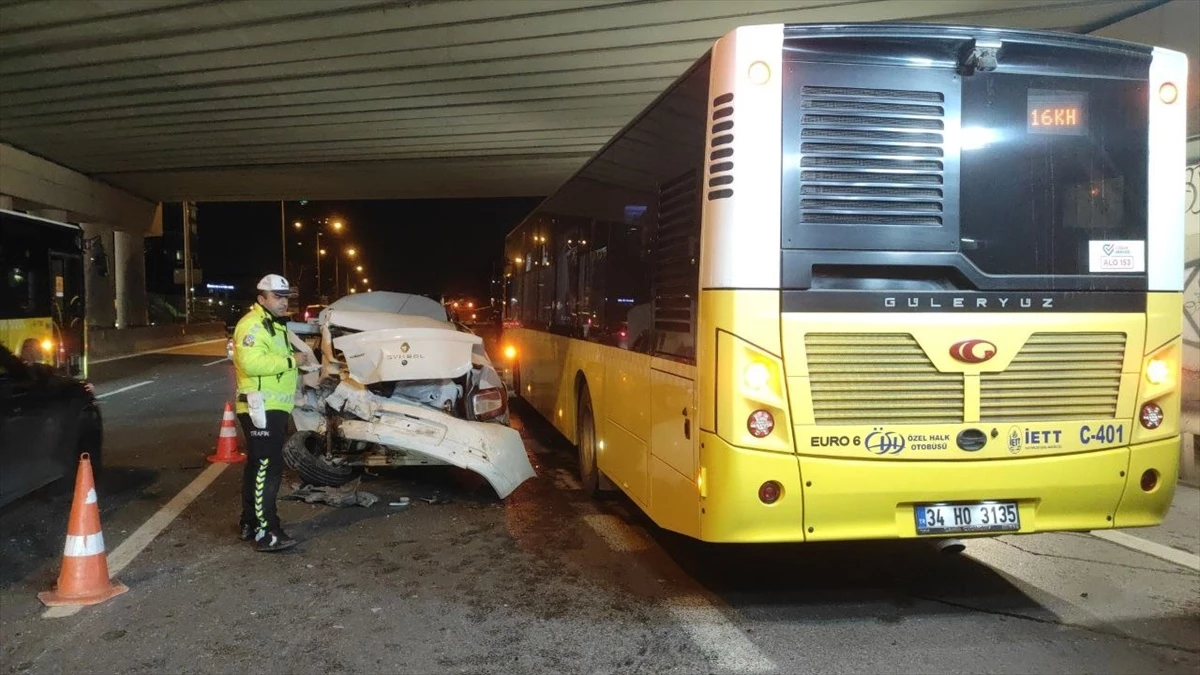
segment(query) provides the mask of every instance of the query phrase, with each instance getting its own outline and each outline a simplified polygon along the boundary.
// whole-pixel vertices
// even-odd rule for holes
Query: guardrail
[[[225,325],[221,322],[196,324],[176,324],[122,328],[89,328],[88,334],[89,350],[88,358],[91,362],[224,337],[226,333]]]

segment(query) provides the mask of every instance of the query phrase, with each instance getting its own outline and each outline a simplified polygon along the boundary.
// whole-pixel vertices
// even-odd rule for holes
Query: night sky
[[[332,257],[340,240],[354,246],[373,290],[395,290],[422,294],[473,297],[486,304],[493,265],[502,261],[504,236],[542,201],[540,197],[506,199],[373,201],[286,203],[289,280],[301,286],[303,303],[310,303],[315,273],[313,222],[322,217],[339,218],[347,225],[340,236],[322,236],[322,245],[330,253],[322,260],[322,274],[332,297]],[[225,203],[202,203],[198,205],[199,240],[197,255],[206,282],[235,284],[241,297],[264,274],[281,270],[280,214],[279,202]],[[180,204],[164,204],[164,229],[179,228]],[[293,222],[303,220],[304,228],[296,231]],[[342,274],[344,284],[346,269],[343,257]]]

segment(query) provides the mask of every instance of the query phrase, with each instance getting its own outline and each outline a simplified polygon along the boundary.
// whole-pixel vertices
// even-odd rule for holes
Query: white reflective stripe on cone
[[[85,498],[85,504],[92,504],[97,503],[98,499],[94,488],[90,488]]]
[[[231,411],[226,411],[223,415],[223,421],[236,421],[235,414]]]
[[[85,557],[99,554],[105,551],[104,541],[102,532],[82,536],[72,535],[67,535],[64,550],[64,556],[75,557]]]
[[[237,437],[236,429],[232,427],[225,427],[223,426],[220,430],[219,437]]]

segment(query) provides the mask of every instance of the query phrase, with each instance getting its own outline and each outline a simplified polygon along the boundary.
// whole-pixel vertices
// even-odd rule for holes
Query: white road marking
[[[96,395],[95,398],[100,399],[113,395],[125,392],[154,382],[153,380],[140,382],[117,390]]]
[[[619,552],[632,552],[643,551],[651,548],[651,543],[645,536],[628,526],[617,516],[606,514],[589,514],[582,516],[583,520],[605,541],[612,550]]]
[[[1127,548],[1200,572],[1200,556],[1179,550],[1119,531],[1104,530],[1090,532],[1094,536]]]
[[[777,671],[777,666],[760,649],[717,608],[717,604],[698,593],[686,593],[664,601],[666,609],[702,652],[712,659],[717,670],[738,673],[767,673]],[[612,550],[625,553],[642,551],[652,548],[652,543],[644,534],[631,527],[621,518],[614,515],[594,513],[592,504],[583,506],[582,519],[601,537]],[[575,481],[567,471],[559,469],[553,472],[556,484],[565,477]]]
[[[777,670],[777,665],[764,654],[731,622],[707,599],[696,593],[671,598],[665,602],[668,611],[701,650],[714,661],[716,670],[744,673],[765,673]]]
[[[163,348],[134,353],[125,355],[94,360],[89,360],[89,365],[105,363],[152,354],[163,353],[196,346],[200,345],[213,344],[219,342],[225,342],[227,338],[213,338],[215,339],[194,342]]]
[[[207,367],[221,363],[229,362],[228,356],[202,365],[202,367]]]
[[[194,500],[230,465],[226,463],[218,462],[212,464],[118,546],[107,558],[110,577],[115,577],[129,564]],[[63,618],[77,613],[82,607],[78,606],[52,607],[43,613],[43,618]]]

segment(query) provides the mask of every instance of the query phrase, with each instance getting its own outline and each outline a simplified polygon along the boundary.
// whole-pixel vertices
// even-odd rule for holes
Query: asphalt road
[[[303,543],[283,554],[264,555],[235,540],[240,465],[225,470],[117,574],[131,592],[64,618],[49,618],[34,594],[51,587],[57,574],[70,499],[69,488],[51,486],[0,511],[0,672],[188,673],[299,672],[807,673],[811,672],[1200,673],[1200,572],[1083,533],[974,540],[963,555],[945,556],[920,542],[793,546],[707,546],[655,529],[624,499],[589,502],[577,488],[570,449],[533,418],[516,419],[539,474],[502,503],[472,476],[434,467],[365,477],[363,487],[382,499],[369,508],[281,502],[285,527]],[[97,365],[92,369],[106,420],[106,470],[97,487],[109,555],[206,469],[233,380],[220,343]],[[1129,533],[1197,553],[1200,496],[1184,487],[1166,527]],[[406,510],[387,505],[402,495],[413,499]]]

